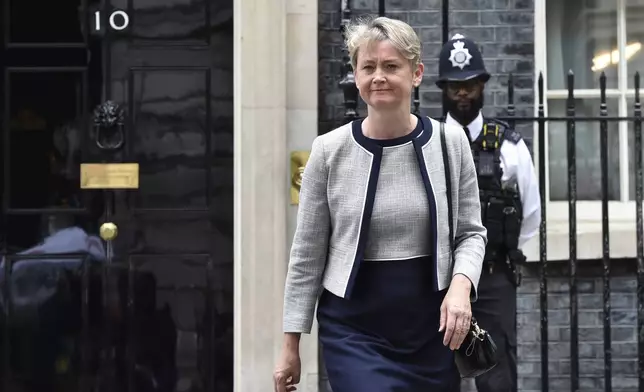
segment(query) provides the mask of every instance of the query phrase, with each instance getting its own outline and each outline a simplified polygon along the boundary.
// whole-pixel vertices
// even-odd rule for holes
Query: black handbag
[[[462,344],[459,349],[455,351],[455,362],[460,374],[462,378],[473,378],[485,373],[495,367],[498,362],[497,347],[489,333],[480,327],[477,323],[476,319],[472,316],[470,328]],[[441,145],[445,172],[446,190],[448,209],[450,252],[453,266],[454,260],[454,242],[453,211],[451,187],[451,178],[448,153],[446,145],[444,123],[441,121],[440,130]]]

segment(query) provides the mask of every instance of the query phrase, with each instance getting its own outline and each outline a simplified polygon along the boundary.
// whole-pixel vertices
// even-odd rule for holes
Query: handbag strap
[[[451,174],[445,134],[445,122],[440,122],[440,133],[441,145],[444,167],[448,210],[450,253],[450,257],[454,262],[454,233],[453,212],[452,197],[451,178]]]
[[[448,207],[449,231],[450,252],[450,256],[452,263],[452,268],[454,264],[454,234],[453,211],[451,185],[451,175],[445,135],[444,123],[441,121],[440,128],[440,135],[442,152],[444,167]],[[475,324],[478,327],[477,321],[473,315],[471,321],[470,332]]]

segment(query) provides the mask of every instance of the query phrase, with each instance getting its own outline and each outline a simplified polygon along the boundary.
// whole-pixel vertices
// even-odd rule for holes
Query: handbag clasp
[[[477,340],[484,341],[487,332],[483,329],[478,326],[477,320],[472,320],[471,323],[470,333],[471,333],[473,337],[470,342],[466,350],[466,355],[469,356],[474,352],[474,348]]]
[[[479,327],[476,321],[472,321],[472,327],[471,331],[474,337],[482,341],[483,341],[485,336],[486,332],[485,330]]]

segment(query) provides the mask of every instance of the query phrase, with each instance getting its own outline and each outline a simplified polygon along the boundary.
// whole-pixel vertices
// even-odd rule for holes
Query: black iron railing
[[[518,124],[537,125],[538,144],[532,148],[538,159],[539,184],[541,201],[541,218],[539,246],[541,376],[541,391],[549,391],[548,314],[548,272],[547,237],[546,162],[546,125],[550,123],[566,123],[569,248],[568,258],[570,307],[570,391],[580,391],[578,298],[577,213],[577,187],[576,124],[582,122],[594,122],[599,124],[601,188],[602,229],[603,335],[604,387],[605,392],[612,392],[612,367],[610,285],[611,267],[609,221],[608,123],[629,122],[633,124],[634,134],[633,156],[634,160],[635,205],[636,225],[637,299],[638,376],[640,392],[644,392],[644,245],[642,199],[644,195],[643,183],[642,134],[642,110],[640,98],[640,73],[634,75],[634,102],[631,116],[621,117],[609,116],[606,95],[606,77],[604,73],[599,76],[600,100],[597,116],[577,116],[575,104],[575,76],[571,70],[567,76],[566,116],[545,116],[545,90],[543,74],[538,74],[537,91],[537,116],[517,116],[514,100],[514,80],[512,75],[508,75],[508,82],[506,116],[497,118],[508,122],[513,129]],[[344,122],[352,121],[360,116],[357,110],[359,96],[348,55],[345,51],[343,59],[343,73],[340,85],[344,94]],[[448,0],[442,0],[442,23],[443,43],[449,39],[449,13]],[[352,17],[351,0],[342,0],[342,33]],[[420,105],[419,92],[417,87],[413,93],[412,110],[418,114]],[[385,15],[385,0],[379,0],[378,15]]]
[[[540,191],[541,195],[540,258],[541,355],[541,371],[542,391],[549,391],[548,364],[548,346],[547,287],[548,277],[546,200],[545,157],[546,124],[552,122],[566,122],[568,180],[569,244],[570,326],[570,385],[572,391],[579,391],[579,334],[577,286],[577,219],[576,215],[577,195],[576,122],[600,122],[600,169],[601,175],[603,298],[603,329],[604,391],[612,391],[611,309],[610,304],[610,281],[611,269],[609,223],[610,216],[608,206],[609,195],[608,186],[608,122],[632,122],[634,126],[634,136],[633,155],[635,159],[634,181],[635,185],[636,242],[638,314],[637,330],[641,332],[644,325],[644,245],[642,223],[642,116],[640,97],[640,73],[634,75],[635,99],[632,117],[609,117],[606,96],[606,77],[603,72],[599,78],[600,92],[599,117],[577,117],[575,109],[574,82],[574,74],[570,71],[567,78],[567,88],[568,92],[565,117],[545,117],[544,79],[540,73],[538,80],[537,118],[509,116],[503,119],[513,122],[536,122],[538,126],[538,138],[539,142],[537,147]],[[638,374],[640,382],[639,391],[644,390],[644,337],[638,332]],[[508,113],[512,112],[513,83],[509,83],[508,88],[509,105]]]
[[[600,150],[602,229],[603,337],[604,387],[605,392],[612,392],[612,367],[610,285],[611,268],[609,223],[610,217],[608,206],[609,197],[608,146],[608,122],[632,122],[634,129],[634,143],[633,147],[635,195],[637,283],[638,311],[637,321],[638,341],[638,366],[639,390],[644,392],[644,335],[638,331],[644,331],[644,238],[642,227],[643,165],[642,158],[642,114],[640,96],[640,73],[634,75],[634,102],[631,116],[623,117],[609,116],[606,95],[606,77],[603,72],[599,78],[600,93],[599,116],[590,116],[578,117],[576,113],[574,89],[575,83],[574,73],[570,71],[567,77],[566,117],[545,116],[545,89],[543,75],[539,73],[537,87],[537,117],[515,116],[513,76],[509,75],[507,97],[508,95],[507,116],[497,118],[506,121],[513,126],[518,123],[537,124],[538,144],[534,150],[538,158],[539,183],[541,203],[541,217],[539,251],[541,358],[541,391],[549,391],[548,314],[548,274],[547,235],[546,164],[546,127],[547,123],[562,122],[566,124],[568,198],[569,252],[568,259],[570,298],[570,391],[580,391],[579,350],[578,293],[577,282],[578,273],[577,238],[577,189],[576,124],[580,122],[599,122]]]

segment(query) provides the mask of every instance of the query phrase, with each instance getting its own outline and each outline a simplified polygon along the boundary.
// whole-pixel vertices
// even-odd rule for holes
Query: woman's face
[[[366,44],[359,48],[355,73],[356,83],[362,99],[371,107],[378,110],[387,110],[396,109],[406,105],[410,105],[410,97],[412,89],[420,84],[424,69],[423,63],[420,64],[413,70],[409,60],[402,56],[398,50],[387,40]]]

